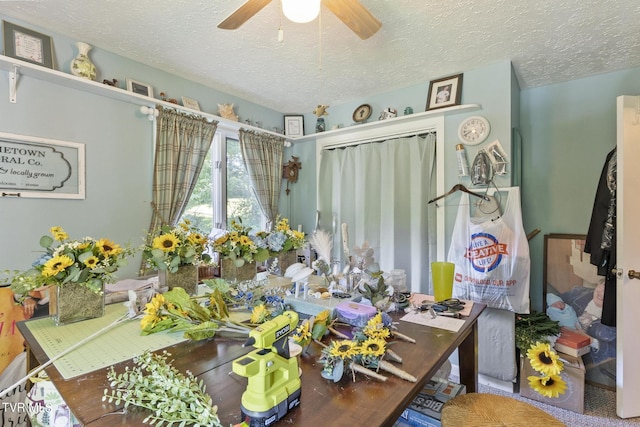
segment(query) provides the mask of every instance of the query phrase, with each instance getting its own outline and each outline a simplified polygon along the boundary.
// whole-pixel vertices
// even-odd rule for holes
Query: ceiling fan
[[[383,24],[376,18],[361,4],[359,0],[320,0],[324,5],[363,40],[367,39],[376,33]],[[273,0],[247,0],[227,18],[218,24],[218,28],[225,29],[237,29],[272,1]],[[316,14],[311,20],[315,18]]]

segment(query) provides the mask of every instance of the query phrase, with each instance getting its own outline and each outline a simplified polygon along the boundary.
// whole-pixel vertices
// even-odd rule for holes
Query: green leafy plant
[[[530,314],[520,314],[516,315],[515,332],[516,347],[524,354],[534,345],[538,342],[547,343],[549,337],[558,335],[560,332],[559,322],[551,320],[545,312],[533,312]]]
[[[160,426],[209,426],[222,427],[217,412],[217,406],[213,405],[211,397],[206,393],[206,388],[202,380],[198,381],[189,370],[185,375],[180,372],[167,361],[169,353],[165,351],[160,355],[147,352],[133,359],[135,366],[131,368],[127,366],[124,372],[118,374],[112,366],[107,374],[110,390],[105,388],[103,400],[118,405],[123,401],[125,410],[130,406],[134,406],[145,409],[151,412],[142,422]]]
[[[214,241],[213,246],[214,251],[219,253],[221,257],[233,260],[237,268],[242,266],[247,262],[262,262],[267,260],[270,255],[269,250],[265,247],[261,248],[256,245],[255,236],[250,236],[251,228],[243,226],[241,218],[237,220],[232,220],[229,231]]]

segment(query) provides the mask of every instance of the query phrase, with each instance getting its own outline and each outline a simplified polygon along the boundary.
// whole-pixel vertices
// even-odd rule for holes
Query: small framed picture
[[[182,98],[183,106],[194,110],[200,111],[200,109],[198,101],[184,96],[182,96]]]
[[[127,78],[126,80],[127,90],[135,93],[141,95],[153,98],[153,87],[147,84]]]
[[[430,110],[457,105],[460,105],[461,101],[462,86],[463,74],[459,74],[435,80],[430,82],[426,110]]]
[[[284,127],[286,136],[295,137],[300,137],[304,135],[304,115],[284,115]]]
[[[4,51],[5,56],[21,60],[53,69],[52,42],[51,37],[26,28],[15,25],[3,20],[3,29]]]

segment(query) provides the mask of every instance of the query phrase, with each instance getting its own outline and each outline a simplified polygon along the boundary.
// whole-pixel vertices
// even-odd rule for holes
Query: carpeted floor
[[[621,419],[616,414],[616,399],[615,392],[587,384],[585,384],[585,389],[584,414],[580,414],[536,401],[486,385],[479,384],[479,392],[484,393],[490,393],[504,396],[508,396],[526,402],[543,410],[563,422],[569,427],[598,427],[621,426],[640,426],[640,417],[628,419]]]

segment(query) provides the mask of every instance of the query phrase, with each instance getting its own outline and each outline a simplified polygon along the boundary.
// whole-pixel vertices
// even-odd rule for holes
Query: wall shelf
[[[19,101],[18,91],[23,77],[30,77],[65,87],[129,103],[138,106],[153,108],[157,105],[193,114],[197,114],[210,120],[219,121],[218,127],[222,130],[237,132],[240,128],[244,128],[283,137],[284,135],[238,122],[233,121],[208,113],[187,108],[179,105],[137,94],[120,88],[81,78],[76,76],[9,57],[0,54],[0,69],[9,72],[9,100],[12,104]]]
[[[332,144],[338,144],[356,140],[368,139],[375,138],[381,135],[389,137],[414,130],[418,123],[430,118],[441,117],[451,114],[476,110],[480,108],[480,104],[465,104],[406,115],[399,116],[391,119],[381,120],[334,129],[319,133],[314,133],[291,139],[293,143],[321,139],[326,140],[330,140]]]

